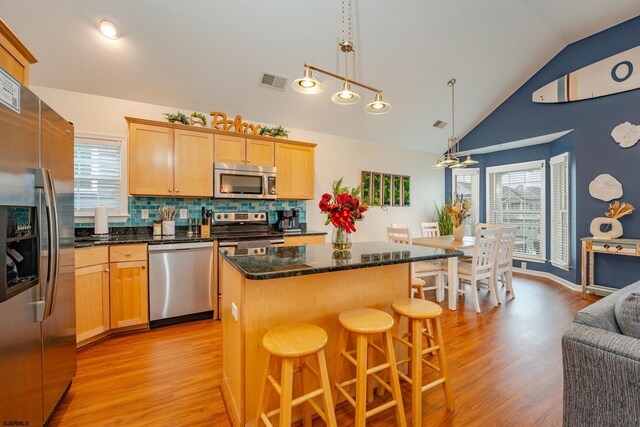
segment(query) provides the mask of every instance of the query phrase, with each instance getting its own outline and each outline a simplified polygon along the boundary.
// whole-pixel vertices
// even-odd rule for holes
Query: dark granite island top
[[[284,247],[270,247],[265,255],[222,255],[246,278],[250,280],[261,280],[313,274],[397,264],[442,259],[457,256],[463,256],[463,252],[383,242],[363,242],[353,244],[349,252],[350,256],[346,257],[336,257],[331,244]]]

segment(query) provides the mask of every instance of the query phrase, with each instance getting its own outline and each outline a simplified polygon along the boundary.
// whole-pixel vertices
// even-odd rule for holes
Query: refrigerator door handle
[[[55,189],[52,175],[50,170],[42,168],[37,170],[36,177],[36,187],[43,189],[45,201],[45,206],[47,214],[49,244],[48,265],[48,271],[44,297],[38,305],[38,320],[43,321],[50,317],[54,310],[58,275],[59,259],[59,248],[60,246],[58,228],[58,215]]]

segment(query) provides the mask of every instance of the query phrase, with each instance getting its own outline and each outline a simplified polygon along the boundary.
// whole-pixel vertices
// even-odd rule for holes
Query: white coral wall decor
[[[634,125],[629,122],[625,122],[615,127],[612,131],[611,135],[616,142],[623,148],[629,148],[634,146],[640,139],[640,125]]]
[[[614,177],[608,174],[600,174],[589,184],[589,192],[592,197],[604,201],[609,201],[621,198],[623,194],[622,184]]]

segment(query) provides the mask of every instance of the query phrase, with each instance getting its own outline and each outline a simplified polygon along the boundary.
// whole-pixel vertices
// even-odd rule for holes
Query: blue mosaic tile
[[[265,211],[269,213],[269,223],[275,223],[277,218],[276,210],[291,209],[295,208],[300,209],[300,222],[306,222],[306,205],[305,201],[288,200],[278,201],[245,200],[241,201],[210,199],[146,197],[128,197],[128,203],[129,217],[126,222],[110,222],[109,227],[118,227],[127,226],[131,227],[146,226],[151,226],[153,221],[157,216],[158,208],[164,205],[173,206],[179,209],[187,209],[190,218],[199,218],[202,206],[217,212],[228,212],[232,211],[247,212]],[[142,220],[141,215],[142,209],[148,209],[150,218]],[[176,218],[176,225],[186,225],[188,220]],[[76,220],[75,227],[85,227],[89,225],[85,222],[81,222]]]

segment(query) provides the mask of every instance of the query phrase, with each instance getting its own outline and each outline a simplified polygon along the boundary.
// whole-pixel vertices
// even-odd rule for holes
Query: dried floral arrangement
[[[635,208],[632,204],[623,202],[616,201],[612,204],[610,204],[608,209],[605,213],[605,216],[612,219],[619,219],[634,212]]]
[[[458,227],[462,225],[465,219],[471,215],[470,211],[471,207],[471,203],[470,200],[466,199],[459,194],[455,194],[444,207],[445,211],[450,217],[454,227]]]

